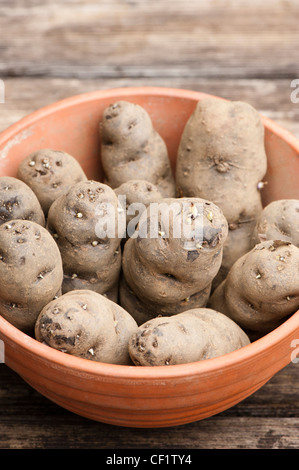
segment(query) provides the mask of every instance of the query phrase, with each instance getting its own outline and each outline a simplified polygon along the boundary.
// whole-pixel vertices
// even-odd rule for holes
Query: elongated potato
[[[156,185],[164,197],[175,197],[175,185],[168,155],[168,151],[165,142],[154,128],[150,117],[144,108],[134,103],[126,101],[118,101],[105,108],[100,126],[101,146],[101,155],[103,168],[106,176],[107,182],[112,188],[117,188],[122,184],[130,180],[146,180]]]
[[[0,313],[5,319],[24,332],[31,332],[34,327],[36,319],[42,308],[54,298],[60,292],[63,278],[63,272],[61,256],[56,243],[46,229],[33,221],[23,220],[12,220],[0,226]]]
[[[234,263],[227,277],[217,288],[212,295],[208,306],[221,312],[237,322],[253,339],[253,335],[262,335],[272,330],[281,324],[285,319],[299,308],[299,248],[288,242],[277,240],[269,240],[256,245],[253,249]]]
[[[238,258],[251,249],[251,239],[256,220],[262,209],[260,189],[267,167],[267,160],[264,144],[264,128],[259,114],[251,105],[239,101],[235,102],[212,98],[207,98],[198,102],[195,110],[188,121],[183,132],[177,155],[176,177],[177,195],[184,197],[199,197],[212,201],[222,209],[229,225],[229,233],[224,247],[222,265],[214,284],[218,284],[226,275],[229,269]]]
[[[234,322],[223,314],[208,308],[195,308],[170,317],[156,318],[152,319],[140,326],[132,335],[129,342],[129,351],[131,358],[135,365],[142,366],[161,366],[181,364],[204,360],[224,355],[247,345],[251,342],[245,332]]]
[[[93,291],[85,290],[74,290],[52,301],[44,307],[37,319],[35,327],[35,338],[53,348],[72,355],[86,359],[112,364],[131,365],[128,349],[128,340],[137,328],[137,324],[127,312],[114,302]]]

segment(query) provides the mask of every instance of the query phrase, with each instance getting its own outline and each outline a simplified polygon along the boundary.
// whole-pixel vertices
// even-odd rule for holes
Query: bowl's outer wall
[[[164,368],[134,368],[107,365],[103,366],[66,356],[58,351],[53,351],[18,331],[0,317],[0,338],[5,342],[5,362],[38,391],[60,405],[83,416],[104,422],[123,426],[146,427],[162,427],[187,423],[213,415],[239,402],[264,384],[279,370],[290,362],[292,350],[292,341],[299,337],[299,312],[281,327],[255,343],[225,357],[194,364]],[[66,151],[76,157],[90,179],[101,180],[103,175],[100,163],[100,142],[99,125],[104,108],[113,102],[123,99],[137,103],[144,107],[151,116],[155,127],[166,141],[173,169],[175,169],[176,153],[183,129],[198,100],[208,95],[190,91],[149,88],[129,89],[94,92],[68,99],[42,109],[15,124],[0,135],[0,175],[16,175],[17,167],[24,157],[36,150],[47,147]],[[263,199],[265,204],[279,198],[299,198],[299,145],[294,137],[264,117],[265,128],[265,144],[269,162]]]
[[[240,350],[212,360],[181,366],[150,368],[140,368],[99,364],[65,355],[46,346],[39,344],[33,339],[24,334],[16,335],[15,329],[0,317],[0,337],[5,341],[7,365],[23,377],[31,386],[50,399],[69,410],[92,419],[121,426],[146,427],[169,427],[202,419],[229,408],[248,396],[263,385],[279,370],[289,363],[294,350],[291,346],[294,341],[298,348],[299,328],[299,311],[293,317],[267,336]],[[6,327],[6,335],[2,333]]]

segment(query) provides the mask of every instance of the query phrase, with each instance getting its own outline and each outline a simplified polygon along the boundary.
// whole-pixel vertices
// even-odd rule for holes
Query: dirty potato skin
[[[17,177],[28,185],[35,193],[46,215],[51,205],[57,198],[66,193],[69,188],[74,184],[78,182],[88,180],[78,161],[71,155],[64,151],[45,148],[36,151],[27,156],[20,164],[18,170]]]
[[[299,248],[299,200],[295,199],[283,199],[281,200],[277,200],[270,203],[265,207],[257,219],[252,238],[252,246],[266,240],[274,240],[279,239],[290,242]]]
[[[21,219],[22,220],[30,220],[39,224],[40,225],[45,226],[45,216],[40,204],[35,194],[27,184],[16,178],[9,176],[2,176],[0,179],[0,225],[11,220]]]
[[[120,244],[123,236],[118,237],[117,215],[118,201],[115,193],[109,186],[92,180],[88,180],[73,185],[66,194],[54,201],[48,213],[47,228],[54,238],[60,250],[63,262],[64,272],[64,279],[61,292],[65,293],[74,289],[84,289],[93,290],[101,294],[107,294],[109,298],[113,298],[117,293],[117,287],[121,264],[121,255]],[[103,220],[103,229],[107,228],[104,221],[108,219],[113,225],[113,238],[99,232]],[[113,292],[113,297],[109,295]]]
[[[128,340],[137,328],[137,324],[131,316],[120,306],[94,291],[82,290],[74,290],[52,301],[43,308],[36,322],[35,329],[35,338],[51,347],[66,353],[89,360],[122,365],[132,365],[128,352]]]
[[[239,101],[234,102],[213,98],[206,98],[198,102],[194,112],[189,119],[183,132],[177,155],[176,178],[177,196],[200,197],[212,201],[222,209],[229,225],[229,232],[224,249],[223,262],[219,275],[223,279],[231,266],[236,259],[251,249],[251,237],[258,215],[262,212],[261,192],[262,182],[267,168],[267,159],[264,146],[264,128],[259,113],[249,104]]]
[[[196,293],[176,302],[169,304],[164,304],[153,301],[146,300],[146,301],[139,299],[125,281],[124,276],[121,275],[119,285],[119,301],[124,309],[131,313],[131,314],[135,319],[138,325],[143,324],[151,318],[155,318],[157,316],[170,316],[184,311],[187,309],[202,307],[207,306],[211,291],[211,285],[209,284],[201,291]]]
[[[291,243],[278,240],[269,240],[256,245],[253,249],[234,263],[227,277],[217,288],[213,293],[209,302],[208,306],[225,314],[236,322],[252,337],[265,334],[280,325],[285,319],[299,308],[299,249]]]
[[[107,107],[104,111],[100,125],[101,147],[101,156],[103,168],[107,179],[107,183],[113,188],[117,188],[122,184],[132,179],[147,180],[156,185],[164,197],[175,197],[175,185],[168,156],[168,151],[164,141],[154,128],[150,117],[144,108],[134,103],[123,101],[118,101]]]
[[[46,229],[35,222],[24,220],[13,220],[0,226],[0,314],[13,325],[25,332],[32,332],[36,319],[42,308],[60,292],[63,276],[62,260],[57,246],[53,239]]]
[[[227,234],[227,222],[221,210],[214,204],[198,198],[172,198],[170,199],[163,199],[159,205],[158,217],[153,216],[152,207],[143,212],[140,218],[135,236],[129,239],[124,246],[122,265],[122,270],[125,282],[133,294],[146,306],[156,305],[164,306],[168,313],[175,312],[180,303],[185,310],[189,303],[185,301],[196,294],[201,307],[203,299],[202,292],[208,292],[213,279],[217,273],[221,264],[223,247]],[[176,231],[183,221],[184,226],[180,234]],[[157,229],[157,236],[150,236],[154,229]],[[128,301],[120,296],[120,303]],[[165,225],[169,219],[169,228]]]
[[[151,203],[157,202],[162,199],[162,195],[157,186],[145,180],[129,180],[114,190],[119,200],[120,205],[123,209],[125,213],[126,219],[127,235],[130,236],[134,233],[135,229],[142,212]]]
[[[249,344],[250,340],[244,331],[234,322],[223,314],[208,308],[195,308],[170,317],[156,318],[152,319],[140,326],[132,335],[129,342],[129,353],[134,364],[138,366],[163,366],[181,364],[204,360],[224,355]]]

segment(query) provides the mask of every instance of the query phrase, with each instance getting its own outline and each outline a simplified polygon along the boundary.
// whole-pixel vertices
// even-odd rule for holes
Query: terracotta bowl
[[[279,327],[262,338],[239,350],[218,358],[182,365],[154,367],[122,366],[98,363],[70,356],[42,344],[17,329],[0,317],[0,338],[5,344],[5,363],[41,394],[68,410],[94,420],[121,426],[134,427],[167,427],[197,421],[218,413],[236,404],[257,390],[281,369],[291,362],[295,341],[299,336],[299,311]],[[198,101],[207,95],[192,91],[163,88],[146,88],[142,87],[98,91],[69,98],[37,111],[10,127],[0,135],[0,175],[14,175],[21,160],[29,153],[43,147],[50,147],[67,151],[77,157],[90,179],[102,179],[98,127],[104,107],[117,100],[130,100],[143,106],[150,114],[156,128],[166,140],[174,169],[176,158],[176,151],[184,125]],[[263,117],[266,149],[269,161],[269,167],[266,179],[268,183],[263,193],[264,203],[281,198],[299,198],[299,143],[297,139],[272,121]]]

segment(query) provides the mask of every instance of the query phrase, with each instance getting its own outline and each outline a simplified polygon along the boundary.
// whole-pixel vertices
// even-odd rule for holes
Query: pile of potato
[[[105,109],[99,126],[104,182],[89,180],[76,159],[64,151],[44,148],[24,157],[16,177],[0,177],[0,314],[16,327],[52,348],[85,359],[114,364],[137,366],[160,366],[182,364],[217,357],[244,347],[277,327],[299,308],[299,200],[275,200],[263,209],[261,196],[267,164],[264,142],[264,129],[259,113],[247,103],[205,98],[199,102],[186,124],[179,144],[175,174],[172,173],[166,144],[155,129],[148,112],[139,105],[124,101],[115,102]],[[183,220],[183,229],[178,235],[177,230]]]

